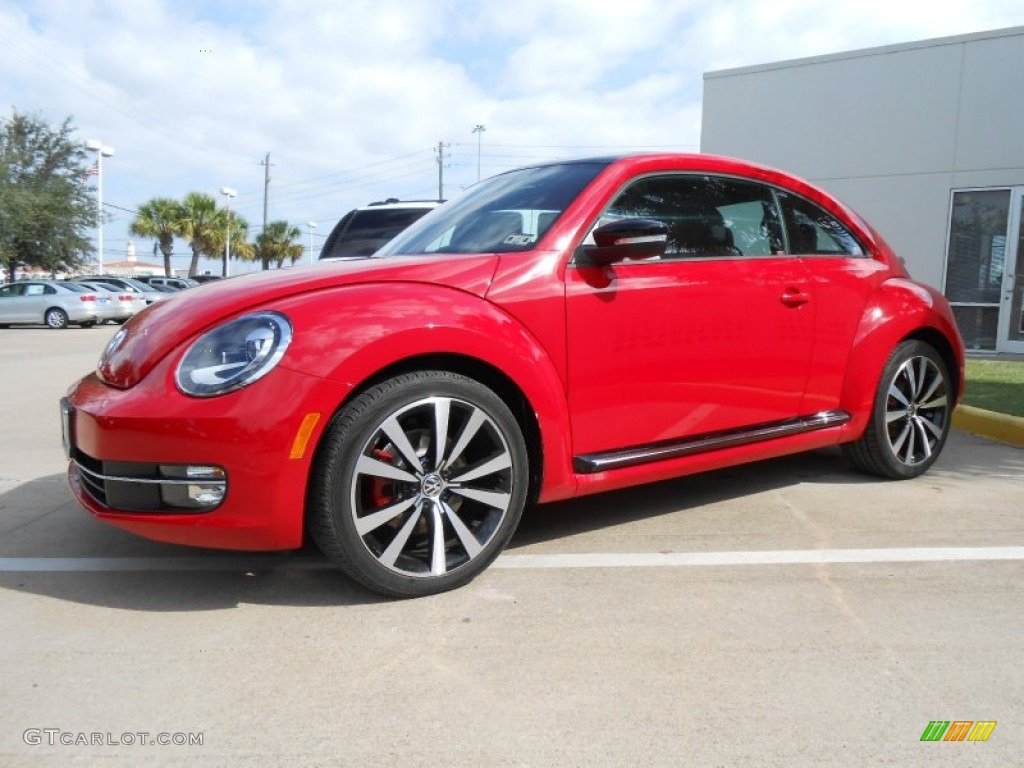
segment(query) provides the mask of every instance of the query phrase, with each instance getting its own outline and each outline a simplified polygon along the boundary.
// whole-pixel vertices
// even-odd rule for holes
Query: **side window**
[[[25,286],[24,295],[29,296],[42,295],[46,292],[44,290],[45,286],[38,284],[29,284]]]
[[[652,218],[663,222],[670,228],[664,259],[714,257],[766,256],[784,253],[781,220],[771,189],[759,184],[722,177],[677,174],[644,178],[632,183],[615,200],[599,221],[598,225],[624,218]]]
[[[862,256],[865,252],[850,231],[833,216],[814,204],[804,199],[788,193],[780,191],[778,195],[782,208],[789,240],[790,252],[797,255],[815,254],[820,255],[839,255]]]
[[[24,286],[17,284],[10,284],[0,288],[0,297],[9,298],[22,295]]]

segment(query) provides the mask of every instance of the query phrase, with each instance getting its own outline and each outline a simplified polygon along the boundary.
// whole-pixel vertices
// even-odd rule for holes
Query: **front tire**
[[[919,476],[929,469],[941,453],[949,432],[953,402],[950,377],[946,364],[936,350],[925,342],[911,340],[900,343],[893,351],[884,368],[875,398],[870,423],[861,439],[843,446],[844,452],[854,465],[865,472],[893,479],[907,479]]]
[[[516,529],[525,503],[529,475],[525,440],[508,406],[492,390],[467,377],[445,371],[423,371],[397,376],[365,391],[340,410],[329,426],[315,462],[311,482],[309,529],[316,544],[352,578],[380,594],[398,597],[422,596],[449,590],[469,582],[496,558]]]

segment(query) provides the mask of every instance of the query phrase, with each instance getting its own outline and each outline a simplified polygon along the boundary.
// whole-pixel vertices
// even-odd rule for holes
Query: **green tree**
[[[9,279],[14,280],[19,264],[35,266],[54,271],[76,268],[93,249],[85,233],[98,221],[96,200],[84,182],[87,154],[82,145],[74,139],[71,118],[67,118],[57,127],[50,126],[41,117],[24,115],[14,110],[9,118],[0,120],[0,263],[6,264]]]
[[[267,224],[263,231],[256,237],[255,250],[256,256],[261,262],[263,271],[269,269],[271,263],[275,263],[279,269],[286,260],[290,260],[293,264],[303,256],[303,245],[294,241],[302,236],[301,229],[290,225],[285,221],[275,221]]]
[[[164,258],[165,276],[171,276],[172,272],[171,265],[174,237],[179,234],[183,217],[183,206],[176,200],[157,197],[139,206],[137,214],[130,226],[131,233],[138,236],[156,239]]]
[[[186,195],[181,204],[181,216],[178,227],[178,234],[188,242],[192,250],[192,258],[189,270],[189,276],[194,276],[198,271],[200,256],[204,255],[215,258],[220,252],[217,246],[218,233],[225,225],[223,211],[218,209],[216,200],[211,196],[196,192],[192,192]]]

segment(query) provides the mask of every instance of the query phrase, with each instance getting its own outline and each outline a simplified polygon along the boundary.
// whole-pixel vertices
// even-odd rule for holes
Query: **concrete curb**
[[[1024,417],[1013,416],[965,405],[959,405],[953,413],[952,426],[958,429],[1014,445],[1024,447]]]

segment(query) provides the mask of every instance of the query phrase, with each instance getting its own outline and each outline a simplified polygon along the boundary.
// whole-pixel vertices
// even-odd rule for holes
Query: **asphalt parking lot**
[[[416,601],[384,601],[350,583],[313,552],[255,555],[192,550],[148,542],[93,522],[71,499],[65,486],[57,402],[72,381],[92,367],[114,326],[97,329],[0,329],[0,765],[393,766],[820,766],[1020,765],[1024,750],[1024,450],[955,432],[937,467],[919,480],[893,484],[857,475],[831,450],[528,510],[515,540],[495,566],[465,589]],[[987,742],[921,742],[930,721],[996,721]]]

